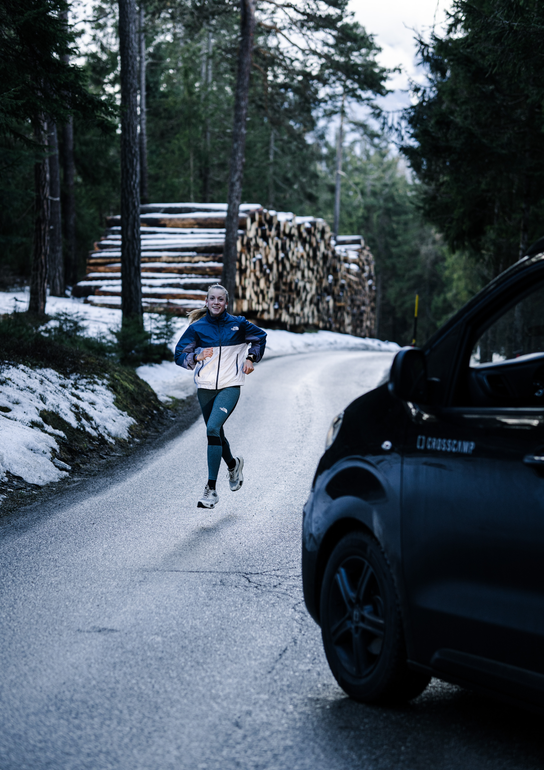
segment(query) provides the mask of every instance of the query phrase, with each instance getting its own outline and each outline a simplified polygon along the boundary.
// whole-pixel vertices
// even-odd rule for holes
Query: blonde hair
[[[189,320],[189,324],[194,323],[204,317],[208,311],[207,305],[201,308],[197,308],[187,313]],[[229,294],[226,288],[220,284],[214,284],[208,287],[206,298],[208,298],[209,294],[212,289],[221,289],[225,293],[227,304],[229,300]]]

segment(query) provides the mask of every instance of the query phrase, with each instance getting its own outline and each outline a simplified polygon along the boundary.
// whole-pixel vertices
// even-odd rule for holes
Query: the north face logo
[[[239,327],[237,326],[235,326],[231,328],[231,331],[235,331],[239,330]]]

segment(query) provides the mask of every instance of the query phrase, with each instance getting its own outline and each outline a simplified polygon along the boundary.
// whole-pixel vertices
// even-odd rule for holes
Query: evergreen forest
[[[518,259],[531,242],[544,235],[541,216],[544,205],[543,63],[544,53],[544,6],[536,0],[453,0],[447,30],[418,40],[420,61],[427,74],[425,85],[413,85],[413,105],[401,115],[382,115],[375,100],[386,92],[388,72],[376,63],[380,41],[353,19],[346,0],[302,0],[298,3],[257,1],[249,91],[242,200],[277,210],[324,217],[333,226],[340,119],[343,124],[339,234],[361,233],[375,255],[378,287],[377,336],[404,344],[411,342],[414,297],[420,294],[419,344],[493,276]],[[29,281],[36,262],[38,170],[44,157],[56,152],[61,162],[57,196],[51,193],[51,212],[57,200],[62,226],[59,293],[83,275],[86,255],[104,227],[105,216],[120,212],[120,109],[119,8],[116,2],[101,0],[74,7],[63,0],[4,0],[0,10],[0,290]],[[240,4],[232,0],[142,0],[138,9],[141,71],[144,83],[146,167],[141,176],[141,202],[227,202],[240,29]]]

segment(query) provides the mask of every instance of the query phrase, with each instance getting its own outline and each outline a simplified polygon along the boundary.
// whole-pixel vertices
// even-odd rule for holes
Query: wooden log
[[[220,274],[223,266],[219,263],[211,262],[170,263],[164,264],[162,263],[148,262],[143,263],[141,267],[142,274],[147,272],[166,273],[185,273],[189,272],[196,273],[201,273],[205,272],[204,268],[211,268],[213,274]],[[114,272],[119,272],[121,267],[120,262],[95,265],[95,262],[87,267],[88,271],[92,273],[101,273],[106,274]]]
[[[140,249],[142,254],[149,252],[174,252],[182,254],[185,252],[223,253],[224,247],[223,242],[216,243],[196,242],[174,242],[170,243],[166,242],[148,242],[142,241]],[[93,255],[100,253],[109,251],[120,252],[120,247],[112,244],[102,244],[98,241],[97,248],[92,253]]]
[[[190,263],[211,262],[222,263],[222,254],[208,254],[210,253],[194,254],[189,253],[177,256],[164,254],[154,255],[142,255],[141,260],[141,264],[154,263],[174,264],[183,263],[183,264]],[[99,265],[115,264],[120,263],[120,257],[110,256],[105,252],[99,257],[90,257],[87,261],[88,269],[98,269]]]
[[[142,289],[142,299],[151,299],[155,297],[161,300],[188,300],[203,301],[206,295],[205,292],[174,292],[170,291],[160,292],[154,292],[151,290],[146,290]],[[110,297],[121,296],[121,289],[115,290],[116,289],[109,290],[106,288],[99,288],[94,291],[92,296],[106,296]]]
[[[147,271],[158,272],[163,272],[173,274],[194,274],[219,276],[222,272],[222,265],[217,263],[189,263],[187,264],[172,264],[165,266],[159,265],[155,266],[147,264],[142,267],[142,274]],[[101,272],[106,275],[113,272],[119,272],[120,264],[113,265],[103,265],[93,269],[93,272]]]
[[[210,212],[214,213],[223,212],[226,214],[227,208],[227,204],[208,203],[188,203],[182,202],[180,203],[168,203],[146,204],[141,205],[140,210],[142,214],[151,213],[186,214],[201,212]],[[256,213],[262,210],[261,204],[241,204],[239,211],[245,213]]]
[[[142,304],[144,312],[159,313],[170,313],[174,315],[185,317],[189,311],[194,309],[199,306],[195,302],[187,301],[177,301],[147,300],[143,299]],[[93,301],[92,295],[86,301],[87,304],[107,308],[120,309],[120,298],[104,298],[100,297]]]
[[[141,226],[160,227],[171,228],[169,227],[182,228],[225,228],[226,214],[204,214],[200,217],[193,214],[182,215],[154,214],[143,214],[140,219]],[[121,226],[121,220],[120,216],[112,216],[106,218],[107,227]],[[244,215],[239,217],[239,228],[245,228],[247,217]]]

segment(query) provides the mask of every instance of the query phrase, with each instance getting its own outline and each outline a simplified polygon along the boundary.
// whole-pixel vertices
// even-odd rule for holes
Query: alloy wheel
[[[334,577],[330,598],[331,621],[330,625],[331,639],[339,660],[347,672],[358,679],[371,673],[377,664],[382,650],[385,632],[384,602],[376,573],[366,559],[361,556],[350,556],[341,563]]]

